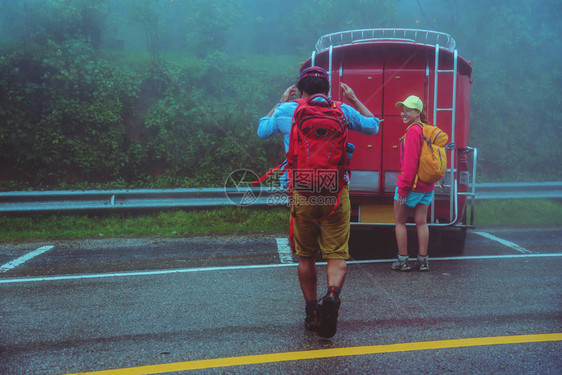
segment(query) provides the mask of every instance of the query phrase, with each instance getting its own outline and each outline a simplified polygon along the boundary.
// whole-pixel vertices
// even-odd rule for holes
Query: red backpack
[[[289,183],[289,198],[294,190],[308,197],[329,195],[337,197],[332,211],[324,217],[315,219],[303,217],[302,219],[318,222],[324,220],[336,211],[339,205],[341,191],[347,184],[347,179],[350,174],[349,166],[350,162],[347,152],[347,144],[348,126],[345,116],[340,108],[341,102],[334,102],[322,94],[317,94],[304,99],[295,100],[298,104],[293,116],[287,155],[287,164],[278,166],[259,179],[252,183],[258,185],[274,172],[280,169],[288,171]],[[289,237],[292,250],[295,251],[295,247],[293,231],[293,221],[296,217],[291,212]],[[323,100],[313,100],[316,98],[323,98]]]
[[[289,181],[289,189],[297,191],[305,196],[338,195],[347,184],[346,175],[349,175],[349,167],[350,161],[346,151],[348,131],[348,125],[345,117],[340,107],[341,102],[334,102],[322,94],[317,94],[304,99],[296,99],[298,105],[294,113],[287,155],[287,166]]]

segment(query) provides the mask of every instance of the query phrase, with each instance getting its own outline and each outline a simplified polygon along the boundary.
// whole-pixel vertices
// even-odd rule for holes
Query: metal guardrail
[[[188,208],[211,207],[228,205],[249,206],[273,206],[287,203],[286,195],[284,191],[255,188],[204,188],[202,189],[150,189],[116,190],[62,191],[0,192],[0,213],[33,212],[67,210],[83,210],[87,211],[98,210],[172,208]],[[281,202],[284,196],[285,201]]]
[[[476,200],[506,199],[542,198],[552,199],[562,198],[562,182],[539,182],[535,183],[523,182],[509,183],[482,183],[476,184]]]
[[[172,208],[198,208],[231,205],[261,207],[287,205],[287,197],[286,192],[278,189],[242,188],[206,188],[202,189],[170,189],[100,190],[78,191],[40,191],[18,192],[0,192],[0,213],[19,213],[44,212],[66,210],[84,211],[101,210]],[[484,183],[476,184],[476,200],[496,199],[555,198],[562,198],[562,182],[524,183]]]

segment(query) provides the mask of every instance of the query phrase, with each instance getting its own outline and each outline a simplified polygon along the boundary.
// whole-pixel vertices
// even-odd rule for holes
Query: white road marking
[[[474,231],[476,232],[471,232],[473,233],[481,236],[498,242],[505,246],[509,247],[519,252],[525,254],[529,254],[533,252],[520,246],[515,243],[512,242],[495,236],[489,233],[485,232],[478,232]]]
[[[279,263],[277,264],[249,265],[194,268],[146,271],[125,272],[97,274],[86,274],[38,277],[16,278],[0,278],[0,284],[46,281],[89,279],[119,277],[146,276],[180,273],[190,273],[220,271],[243,270],[276,268],[289,267],[296,267],[299,263],[289,263],[287,264]],[[480,256],[439,257],[431,258],[432,261],[480,260],[503,259],[539,258],[558,257],[562,257],[562,253],[555,253],[553,254],[520,254],[502,255]],[[396,260],[392,259],[363,260],[357,261],[348,261],[349,265],[357,264],[388,263]],[[326,262],[318,262],[317,265],[326,265]]]
[[[43,246],[27,254],[20,257],[1,266],[0,267],[0,273],[6,272],[10,270],[39,255],[54,248],[56,246],[47,245],[49,246]]]
[[[277,245],[279,256],[281,263],[286,264],[293,263],[292,252],[289,242],[289,238],[276,238]]]

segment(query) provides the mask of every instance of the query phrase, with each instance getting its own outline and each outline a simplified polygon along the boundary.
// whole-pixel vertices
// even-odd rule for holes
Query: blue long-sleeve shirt
[[[299,103],[292,101],[279,104],[271,117],[261,117],[257,132],[258,136],[263,139],[268,138],[279,133],[283,133],[284,139],[285,153],[289,148],[289,141],[293,115]],[[341,106],[342,111],[349,125],[349,129],[355,131],[368,135],[374,135],[378,133],[379,129],[379,119],[375,117],[367,117],[362,115],[354,108],[344,103]],[[286,186],[287,182],[286,172],[280,180],[282,186]]]
[[[270,137],[278,133],[282,133],[284,137],[285,152],[287,152],[289,147],[289,138],[292,122],[293,115],[297,107],[297,102],[292,101],[282,103],[277,107],[271,117],[261,117],[257,132],[258,136],[263,139]],[[378,133],[379,129],[379,120],[375,117],[367,117],[362,115],[352,107],[344,103],[340,106],[344,114],[350,127],[349,129],[355,131],[368,135],[373,135]]]

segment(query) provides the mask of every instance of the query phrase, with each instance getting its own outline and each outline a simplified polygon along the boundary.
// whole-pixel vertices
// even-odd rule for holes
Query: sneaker
[[[393,263],[392,262],[391,268],[396,271],[409,271],[412,269],[411,268],[408,262],[408,258],[407,256],[401,257],[403,256],[398,256],[397,260]]]
[[[429,271],[428,257],[427,256],[423,257],[418,256],[418,257],[412,266],[412,269],[422,271]]]
[[[323,297],[321,306],[320,311],[320,324],[318,330],[318,336],[325,338],[330,338],[334,336],[336,332],[337,328],[337,323],[338,313],[341,302],[338,296],[334,295],[333,291]]]
[[[317,305],[319,306],[315,309],[306,309],[306,313],[305,324],[306,329],[315,332],[317,332],[319,328],[320,324],[320,311],[321,305]]]

